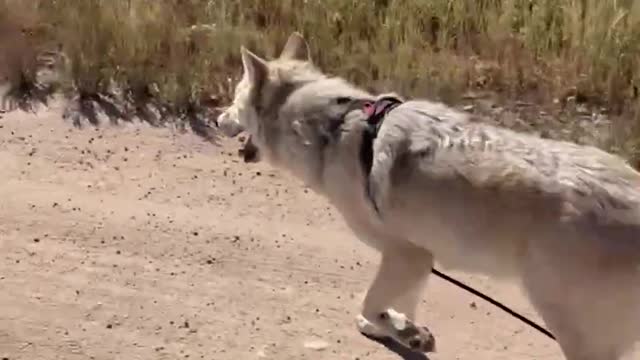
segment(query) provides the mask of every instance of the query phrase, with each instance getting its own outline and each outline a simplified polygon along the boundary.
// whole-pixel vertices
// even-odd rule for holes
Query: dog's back
[[[471,271],[489,272],[495,275],[518,275],[550,326],[557,332],[603,331],[601,348],[618,349],[634,340],[640,329],[640,175],[620,158],[595,148],[545,139],[472,121],[464,113],[426,101],[409,101],[389,113],[376,141],[374,162],[370,177],[373,198],[384,221],[415,244],[429,249],[443,265]],[[562,314],[572,321],[580,317],[578,328],[563,329],[570,326],[556,318]]]

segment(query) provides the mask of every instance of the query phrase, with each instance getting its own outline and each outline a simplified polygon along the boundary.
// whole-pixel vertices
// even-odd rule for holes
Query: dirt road
[[[323,200],[294,179],[263,164],[247,166],[237,159],[237,140],[223,140],[216,146],[194,135],[140,125],[77,129],[62,120],[58,108],[34,115],[17,112],[0,115],[0,223],[0,358],[14,360],[65,359],[205,359],[209,360],[280,359],[399,359],[396,355],[356,333],[354,320],[379,258],[348,231],[338,214]],[[431,359],[561,359],[557,345],[491,306],[436,278],[431,279],[418,315],[436,334],[439,350]],[[455,275],[539,321],[516,286],[466,275]]]

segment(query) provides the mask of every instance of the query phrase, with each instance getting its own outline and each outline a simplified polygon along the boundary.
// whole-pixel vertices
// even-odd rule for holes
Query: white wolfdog
[[[640,175],[620,158],[592,147],[540,138],[469,120],[469,115],[427,100],[405,101],[387,113],[373,140],[366,106],[380,99],[340,78],[325,75],[313,65],[305,39],[298,32],[291,35],[278,59],[268,61],[241,47],[244,74],[235,91],[234,102],[216,121],[229,137],[247,130],[249,137],[245,161],[257,161],[261,156],[273,165],[289,171],[332,202],[358,237],[382,253],[377,275],[366,295],[358,322],[360,331],[374,337],[390,337],[418,353],[435,350],[435,340],[427,328],[414,324],[417,303],[436,258],[444,267],[499,276],[516,276],[557,339],[568,360],[618,360],[632,347],[640,332]]]

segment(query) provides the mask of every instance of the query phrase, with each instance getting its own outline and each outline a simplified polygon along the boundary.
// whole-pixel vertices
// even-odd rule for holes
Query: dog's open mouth
[[[239,151],[239,154],[243,159],[245,163],[251,163],[259,161],[259,150],[252,141],[251,135],[248,135],[242,147]]]

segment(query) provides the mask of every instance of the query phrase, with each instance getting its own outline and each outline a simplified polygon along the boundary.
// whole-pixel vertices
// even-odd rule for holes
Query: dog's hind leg
[[[523,277],[523,284],[532,303],[556,338],[566,360],[620,360],[630,348],[638,333],[638,308],[637,301],[639,293],[636,285],[638,278],[633,273],[637,269],[621,270],[614,270],[596,266],[592,263],[579,260],[579,256],[572,258],[542,251],[535,254],[531,252]]]
[[[605,328],[610,328],[611,325],[600,327],[595,326],[589,321],[592,315],[591,311],[599,311],[578,305],[573,302],[561,303],[555,302],[547,302],[542,299],[538,299],[538,294],[530,297],[536,308],[555,337],[564,355],[567,360],[621,360],[623,355],[623,348],[617,343],[617,339],[611,339]],[[577,307],[586,311],[576,311]]]
[[[415,315],[420,296],[425,286],[433,265],[433,258],[431,252],[409,245],[383,249],[381,262],[375,278],[367,293],[363,305],[363,310],[358,323],[361,332],[376,337],[387,336],[392,338],[414,351],[429,352],[435,351],[435,339],[427,328],[415,325]]]

